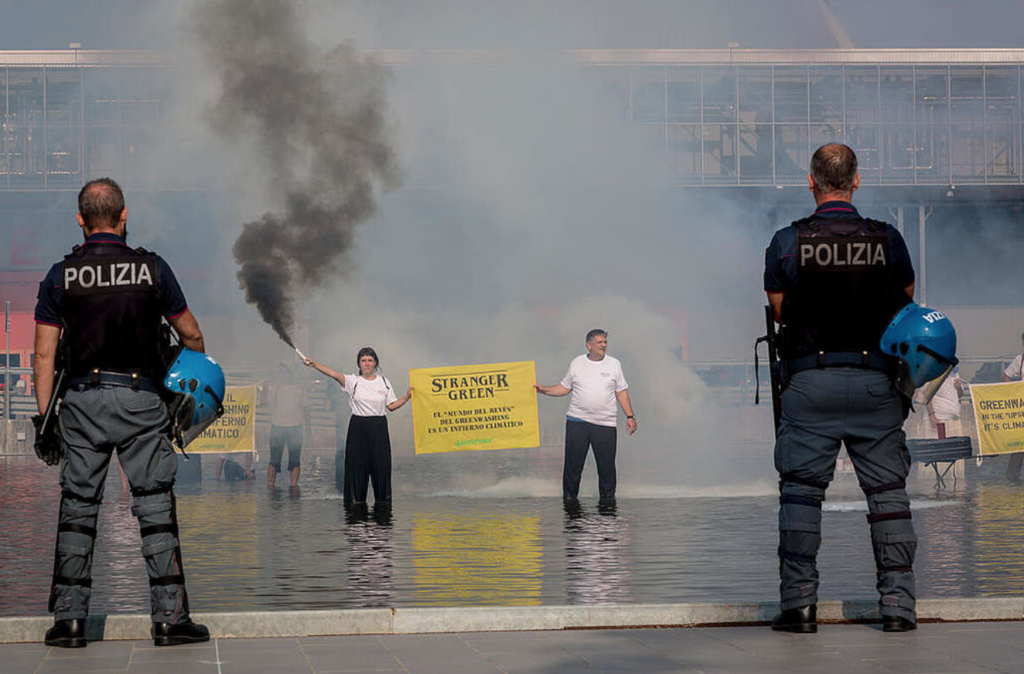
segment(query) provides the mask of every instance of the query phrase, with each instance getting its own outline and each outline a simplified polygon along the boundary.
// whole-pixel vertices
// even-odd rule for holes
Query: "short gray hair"
[[[78,208],[86,227],[91,230],[99,226],[113,227],[117,224],[121,214],[125,207],[124,195],[120,187],[112,178],[100,178],[86,183],[81,190],[78,197]]]
[[[852,192],[858,168],[858,161],[855,153],[848,145],[837,143],[829,143],[818,148],[812,157],[810,164],[810,173],[819,192],[824,193],[836,192],[845,193]]]
[[[607,338],[607,331],[599,328],[591,329],[587,334],[586,339],[587,344],[591,342],[598,337],[603,337]]]

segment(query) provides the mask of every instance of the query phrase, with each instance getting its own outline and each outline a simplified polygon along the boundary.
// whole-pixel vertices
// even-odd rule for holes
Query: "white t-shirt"
[[[275,391],[275,395],[271,413],[271,424],[277,426],[299,426],[304,424],[304,411],[306,404],[306,396],[304,386],[300,384],[277,384]]]
[[[570,363],[567,373],[561,382],[562,386],[571,390],[571,394],[567,416],[572,418],[602,426],[615,427],[617,420],[616,393],[628,388],[628,384],[624,376],[620,362],[616,358],[606,355],[601,361],[593,361],[585,354],[577,357]]]
[[[959,375],[955,374],[950,374],[936,392],[931,401],[931,408],[936,417],[939,421],[955,419],[959,418],[961,409],[956,384],[960,379]]]
[[[356,416],[383,416],[387,413],[386,406],[398,400],[389,382],[381,375],[377,375],[372,381],[356,374],[346,374],[344,388],[349,397],[352,414]]]
[[[1012,380],[1017,380],[1022,379],[1022,354],[1018,354],[1011,362],[1004,371],[1004,374]]]

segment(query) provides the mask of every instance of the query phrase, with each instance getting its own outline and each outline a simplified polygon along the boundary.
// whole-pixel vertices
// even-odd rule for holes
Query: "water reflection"
[[[591,604],[622,603],[634,601],[630,590],[630,544],[628,521],[618,516],[618,505],[613,501],[599,503],[593,511],[574,499],[563,502],[565,514],[563,528],[565,540],[566,564],[566,593],[569,604]]]
[[[418,604],[453,605],[539,605],[541,596],[543,551],[540,542],[540,520],[538,515],[512,511],[508,513],[490,513],[486,512],[418,514],[413,517],[412,541],[415,591]]]
[[[346,512],[334,485],[333,452],[325,461],[310,460],[300,490],[267,490],[263,481],[220,482],[210,479],[176,490],[191,604],[195,611],[329,609],[386,606],[552,605],[621,602],[770,601],[777,596],[777,497],[771,496],[700,498],[620,498],[614,510],[585,498],[577,508],[563,509],[556,480],[530,479],[542,495],[521,487],[468,497],[440,477],[399,464],[394,510],[366,509]],[[1024,594],[1024,490],[1004,484],[1001,465],[994,476],[971,476],[965,490],[936,496],[930,481],[921,481],[911,504],[919,537],[917,576],[920,597]],[[50,579],[59,493],[55,471],[33,460],[0,460],[0,615],[44,615]],[[100,516],[94,571],[94,608],[97,613],[139,613],[148,610],[148,591],[138,531],[129,496],[121,494],[113,472]],[[862,493],[852,479],[829,490],[819,567],[824,578],[823,599],[870,597],[875,575]],[[502,472],[495,479],[512,484]],[[418,478],[422,488],[409,487]]]
[[[177,500],[177,505],[187,586],[191,596],[208,596],[215,593],[222,593],[224,610],[244,610],[249,604],[245,592],[260,591],[268,576],[275,576],[272,559],[261,559],[260,549],[261,531],[264,527],[258,516],[257,501],[251,497],[257,484],[253,482],[232,482],[227,484],[240,488],[202,494],[195,490],[182,491]],[[135,580],[142,582],[147,578],[144,573]]]
[[[351,505],[345,508],[344,517],[346,525],[345,534],[349,549],[347,568],[348,588],[356,596],[355,603],[361,607],[385,607],[393,605],[395,597],[392,584],[393,562],[393,517],[391,504],[376,504],[371,508],[364,503]]]
[[[978,485],[976,496],[977,507],[973,511],[976,542],[975,552],[978,594],[982,596],[1003,596],[1024,594],[1024,576],[1021,572],[1022,557],[1021,552],[1024,548],[1024,490],[1017,486],[1006,484]]]

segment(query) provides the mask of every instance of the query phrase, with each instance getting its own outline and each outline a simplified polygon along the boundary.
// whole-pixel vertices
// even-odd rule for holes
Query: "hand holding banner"
[[[518,362],[410,370],[410,382],[415,392],[412,400],[415,449],[417,454],[463,451],[537,447],[540,443],[535,384],[534,361]]]

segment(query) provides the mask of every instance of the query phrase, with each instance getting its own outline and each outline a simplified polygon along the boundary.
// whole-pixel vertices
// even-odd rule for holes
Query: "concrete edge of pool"
[[[266,612],[194,613],[194,619],[207,625],[215,638],[251,638],[508,631],[524,631],[653,626],[687,627],[766,623],[779,610],[776,602],[754,603],[709,603],[512,607],[395,608]],[[943,621],[1024,620],[1024,602],[1023,598],[979,598],[925,599],[918,601],[918,617],[923,621]],[[150,619],[148,615],[91,616],[87,625],[87,637],[94,640],[142,640],[150,638]],[[819,620],[839,623],[878,619],[877,602],[870,600],[848,600],[819,602]],[[44,632],[53,623],[49,616],[0,618],[0,644],[42,641]]]

